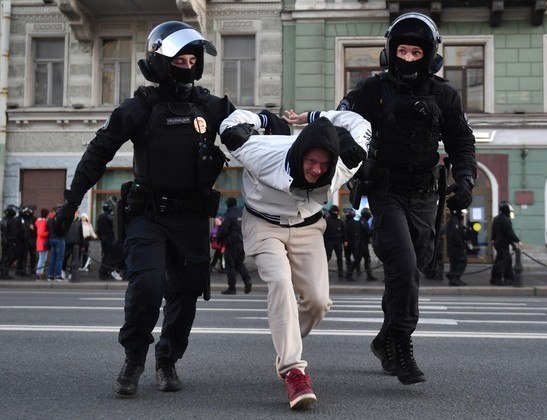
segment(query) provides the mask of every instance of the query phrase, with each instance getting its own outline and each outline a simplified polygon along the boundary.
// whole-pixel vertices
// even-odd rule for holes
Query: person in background
[[[353,209],[349,208],[344,210],[345,218],[344,222],[345,236],[347,245],[344,248],[344,254],[346,266],[346,273],[349,272],[350,268],[355,260],[357,253],[357,246],[359,235],[359,221],[355,220],[355,213]],[[359,276],[360,274],[360,264],[356,264],[355,270]]]
[[[85,213],[80,214],[80,220],[82,224],[83,243],[81,251],[81,262],[79,270],[82,271],[90,271],[90,265],[92,260],[89,251],[90,241],[98,238],[89,219],[89,216]]]
[[[59,207],[55,207],[49,212],[47,223],[47,229],[49,233],[50,255],[50,260],[48,270],[48,281],[64,281],[62,274],[62,268],[66,244],[64,238],[64,233],[61,237],[58,231],[56,232],[53,227],[55,214]]]
[[[210,233],[210,237],[211,247],[214,252],[213,257],[211,261],[211,271],[214,272],[225,273],[225,262],[224,260],[225,246],[218,242],[216,238],[220,227],[222,223],[222,217],[216,217],[214,221],[214,225]],[[217,270],[216,266],[217,262],[219,264],[219,268]]]
[[[78,261],[78,268],[80,265],[80,251],[83,245],[84,241],[82,223],[79,217],[79,213],[77,210],[74,215],[74,219],[69,229],[64,236],[65,242],[65,250],[62,268],[62,275],[63,279],[70,280],[71,276],[71,269],[73,265],[72,260],[77,257]]]
[[[228,288],[220,293],[225,294],[236,295],[236,272],[240,274],[245,286],[244,290],[245,294],[251,293],[252,284],[250,276],[247,269],[244,264],[245,256],[243,245],[243,238],[241,230],[242,209],[237,207],[237,200],[233,197],[228,197],[226,201],[227,210],[224,216],[217,235],[217,241],[226,247],[224,255],[228,282]]]
[[[336,205],[331,205],[326,216],[326,229],[324,233],[324,242],[327,258],[327,262],[331,260],[333,250],[336,256],[338,278],[343,278],[344,274],[343,267],[343,250],[346,245],[347,247],[347,241],[345,237],[345,230],[344,221],[339,218],[339,207]]]
[[[101,253],[102,257],[101,261],[101,265],[99,269],[99,278],[102,280],[108,280],[112,278],[117,281],[123,280],[117,269],[120,263],[121,253],[119,249],[119,245],[116,240],[114,233],[113,208],[108,203],[104,203],[102,208],[104,212],[98,217],[97,226],[97,234],[101,243]]]
[[[513,229],[511,218],[513,210],[512,207],[508,201],[502,201],[499,205],[499,213],[493,220],[491,234],[491,240],[495,249],[496,253],[495,259],[492,267],[490,283],[492,285],[503,286],[512,285],[514,281],[514,276],[512,262],[512,258],[509,247],[515,248],[521,242]]]
[[[20,224],[17,220],[17,216],[20,208],[10,203],[4,211],[4,216],[0,222],[0,227],[2,250],[1,264],[0,271],[1,269],[0,279],[9,280],[14,278],[8,274],[13,264],[17,260],[19,253],[19,241],[18,239],[21,235],[21,231]]]
[[[47,259],[49,248],[49,232],[47,229],[47,220],[49,212],[45,207],[40,210],[40,216],[35,223],[37,235],[36,242],[36,250],[38,254],[38,261],[36,269],[36,280],[39,281],[45,280],[44,269]]]
[[[467,284],[461,280],[461,278],[467,266],[467,244],[468,232],[467,227],[464,222],[464,213],[460,210],[452,210],[446,225],[447,255],[450,262],[450,270],[446,275],[450,286],[462,286]]]
[[[36,245],[36,230],[34,212],[35,206],[24,206],[17,218],[22,232],[20,240],[20,245],[19,254],[16,267],[16,274],[24,277],[31,276],[35,272],[37,260]]]
[[[348,271],[347,278],[349,281],[353,281],[352,275],[353,271],[360,265],[361,258],[364,262],[365,271],[367,275],[366,281],[375,281],[379,280],[373,275],[371,264],[371,259],[369,247],[371,237],[370,226],[369,226],[372,215],[369,208],[363,208],[361,211],[361,216],[359,220],[358,239],[356,247],[356,255],[354,263]]]

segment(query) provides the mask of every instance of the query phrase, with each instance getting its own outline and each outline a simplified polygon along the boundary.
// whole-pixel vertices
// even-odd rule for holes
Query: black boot
[[[182,384],[180,381],[176,372],[174,364],[172,363],[156,362],[156,379],[157,389],[164,392],[174,392],[178,391],[182,389]]]
[[[137,392],[139,379],[144,370],[144,364],[139,362],[133,362],[126,358],[116,381],[114,385],[114,389],[116,393],[123,395],[133,395]]]
[[[406,333],[397,331],[390,332],[391,336],[394,356],[396,364],[396,373],[399,381],[406,385],[417,383],[425,381],[425,375],[418,367],[413,355],[413,345],[411,335]]]
[[[247,281],[249,282],[245,283],[244,293],[247,294],[249,294],[251,292],[252,288],[252,283],[251,281]]]
[[[389,334],[383,336],[379,334],[372,340],[370,348],[373,353],[381,362],[384,373],[391,376],[395,376],[396,374],[397,367],[393,356],[391,340]]]

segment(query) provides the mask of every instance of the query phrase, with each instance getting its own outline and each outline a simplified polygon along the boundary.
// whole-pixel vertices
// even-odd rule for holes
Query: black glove
[[[366,157],[366,153],[364,149],[356,142],[349,132],[349,131],[341,127],[336,127],[339,139],[339,148],[340,150],[339,155],[345,165],[350,169],[352,169],[359,165]]]
[[[70,227],[74,219],[74,216],[79,206],[75,204],[66,200],[65,201],[62,206],[59,207],[56,212],[53,221],[53,230],[55,235],[59,237],[63,237]]]
[[[262,123],[265,129],[264,133],[267,135],[289,135],[291,134],[289,126],[286,121],[269,111],[264,108],[258,115],[266,120],[266,124]]]
[[[221,142],[231,151],[235,150],[242,146],[249,138],[251,135],[258,134],[253,125],[246,123],[242,123],[228,128],[221,134]]]
[[[472,201],[472,190],[474,186],[473,179],[467,176],[459,177],[456,182],[448,186],[446,193],[447,194],[455,193],[451,197],[447,199],[446,203],[447,207],[451,210],[461,210],[465,209],[471,205]]]

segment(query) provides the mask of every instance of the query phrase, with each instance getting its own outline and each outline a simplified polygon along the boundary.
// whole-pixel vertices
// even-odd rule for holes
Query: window
[[[483,45],[449,45],[444,47],[444,76],[457,88],[461,95],[463,107],[466,112],[485,112],[485,53]]]
[[[132,66],[131,62],[132,50],[132,42],[130,38],[106,39],[101,39],[100,59],[101,81],[102,79],[101,105],[117,105],[127,98],[131,97],[131,72]]]
[[[64,39],[39,38],[33,40],[34,76],[34,105],[43,106],[62,106],[64,94],[64,52],[65,44]]]
[[[381,73],[382,69],[379,64],[379,57],[383,46],[353,46],[344,48],[344,65],[345,69],[344,94],[353,89],[358,81],[375,74]]]
[[[223,36],[223,52],[222,65],[223,87],[224,93],[229,97],[231,101],[240,106],[251,106],[255,104],[255,36],[240,35],[236,36]]]
[[[91,219],[95,220],[95,224],[97,218],[102,212],[102,207],[107,201],[110,196],[120,197],[120,189],[122,184],[126,182],[134,179],[132,169],[130,168],[118,168],[114,169],[108,168],[102,177],[97,183],[95,187],[92,191],[92,210]]]
[[[238,206],[243,206],[242,187],[242,176],[243,168],[239,167],[229,167],[222,171],[215,184],[215,188],[221,192],[221,200],[219,208],[218,215],[223,215],[226,211],[226,198],[233,197],[237,199]]]

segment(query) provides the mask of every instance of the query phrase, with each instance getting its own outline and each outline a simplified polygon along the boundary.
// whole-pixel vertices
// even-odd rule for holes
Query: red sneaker
[[[285,376],[285,384],[291,409],[296,409],[305,407],[317,401],[317,399],[311,387],[311,380],[309,374],[303,374],[300,369],[295,369],[290,370]]]

